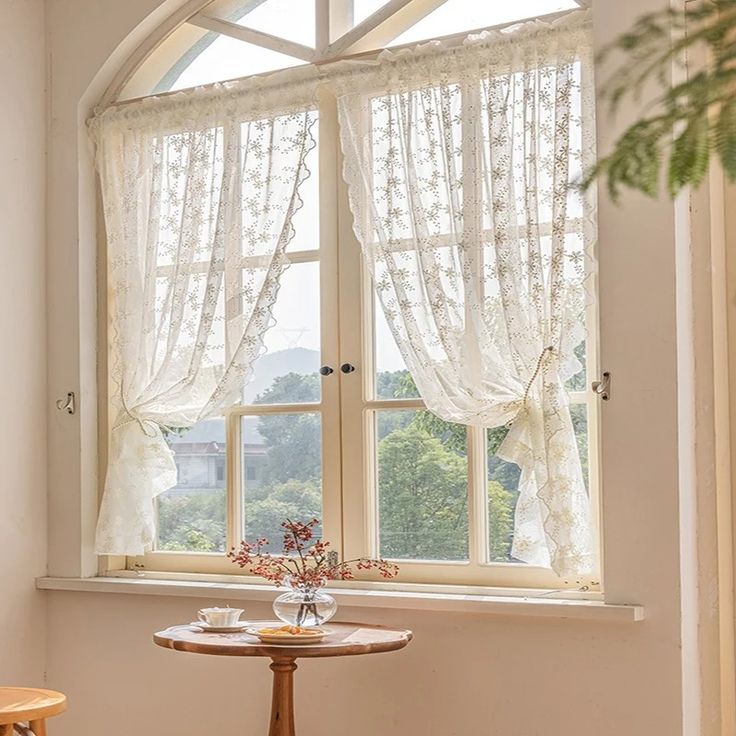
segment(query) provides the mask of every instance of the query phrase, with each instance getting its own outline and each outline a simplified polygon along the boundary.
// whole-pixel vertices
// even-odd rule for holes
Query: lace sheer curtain
[[[405,361],[428,408],[443,420],[485,427],[511,426],[498,455],[522,468],[511,555],[527,563],[551,568],[563,577],[595,574],[597,567],[588,497],[569,409],[566,382],[582,368],[573,350],[584,338],[585,283],[594,236],[593,201],[572,185],[593,158],[594,124],[591,53],[587,15],[577,13],[552,26],[536,21],[509,33],[485,33],[454,49],[432,42],[413,51],[381,54],[377,62],[351,63],[337,79],[341,136],[355,229],[387,319]]]
[[[309,129],[317,114],[313,109],[314,85],[303,76],[298,82],[267,89],[256,79],[145,100],[106,110],[91,121],[103,198],[108,251],[111,328],[111,387],[115,413],[106,483],[97,529],[96,548],[99,554],[141,555],[154,539],[154,496],[177,484],[176,468],[164,432],[191,425],[237,401],[270,322],[280,276],[287,263],[285,249],[293,233],[291,221],[300,204],[298,186],[308,174],[303,160],[314,143]]]

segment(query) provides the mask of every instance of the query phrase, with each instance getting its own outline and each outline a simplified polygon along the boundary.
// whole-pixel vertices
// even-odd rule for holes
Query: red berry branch
[[[319,587],[329,580],[354,580],[356,570],[377,570],[384,579],[391,579],[399,573],[398,566],[385,560],[362,557],[331,564],[329,550],[330,543],[319,539],[314,540],[314,530],[321,522],[315,518],[305,523],[286,520],[280,524],[284,530],[283,543],[283,554],[272,554],[263,550],[270,544],[267,538],[259,538],[252,542],[242,540],[238,549],[232,548],[228,555],[232,562],[254,574],[279,585],[288,577],[293,584],[307,587]]]

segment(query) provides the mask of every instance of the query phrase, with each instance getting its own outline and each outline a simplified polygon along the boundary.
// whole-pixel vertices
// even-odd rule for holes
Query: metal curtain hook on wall
[[[58,410],[62,411],[66,410],[68,414],[73,415],[76,411],[76,398],[74,392],[68,392],[65,399],[59,399],[55,402]]]
[[[591,388],[602,400],[607,401],[610,399],[611,391],[611,373],[607,371],[602,373],[602,379],[592,383]]]

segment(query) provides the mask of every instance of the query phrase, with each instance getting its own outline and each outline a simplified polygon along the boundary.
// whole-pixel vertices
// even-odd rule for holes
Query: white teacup
[[[203,622],[213,627],[232,627],[237,625],[240,617],[244,610],[242,609],[212,607],[199,610],[197,615],[199,621]]]

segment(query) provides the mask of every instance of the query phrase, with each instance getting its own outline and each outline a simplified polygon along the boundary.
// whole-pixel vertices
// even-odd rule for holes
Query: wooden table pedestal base
[[[293,699],[293,674],[297,667],[294,657],[273,657],[270,667],[273,672],[272,704],[269,736],[295,736],[295,729]]]
[[[344,622],[330,622],[328,635],[321,642],[312,644],[285,644],[270,645],[260,642],[257,637],[247,634],[216,634],[205,632],[195,625],[179,625],[153,635],[157,645],[179,651],[226,656],[250,656],[267,657],[271,659],[270,667],[273,673],[272,703],[269,736],[295,736],[293,689],[294,672],[297,668],[295,659],[349,656],[394,651],[404,648],[413,637],[409,630],[395,630],[376,625]]]

